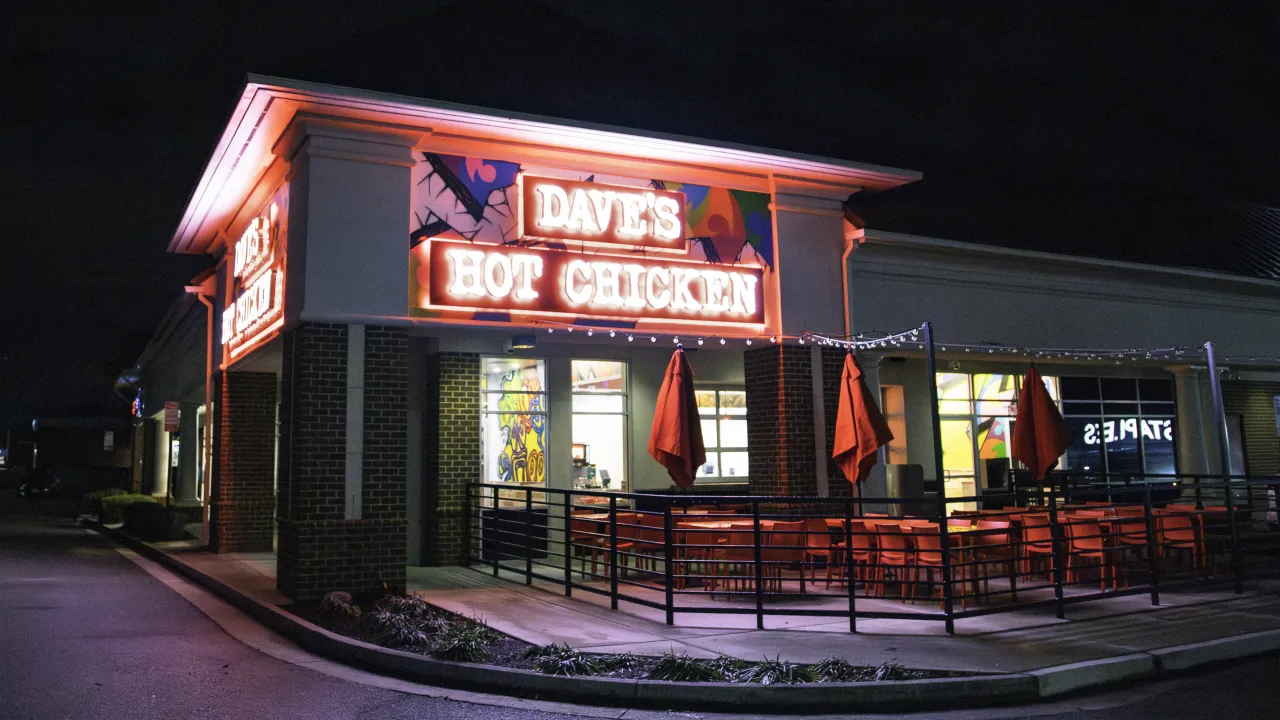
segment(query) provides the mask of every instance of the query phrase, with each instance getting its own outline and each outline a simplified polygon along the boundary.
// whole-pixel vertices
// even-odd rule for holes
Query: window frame
[[[619,485],[620,490],[606,492],[617,492],[626,493],[630,492],[632,471],[631,452],[632,447],[631,436],[631,407],[632,373],[629,361],[610,358],[588,357],[569,357],[570,383],[570,413],[569,426],[570,440],[572,444],[574,421],[578,415],[622,417],[623,454],[623,477]],[[623,367],[622,390],[580,390],[572,384],[574,362],[598,362],[617,363]],[[573,400],[577,396],[590,397],[623,397],[622,411],[580,411],[575,408]]]
[[[750,467],[749,460],[751,451],[749,433],[746,446],[720,446],[722,435],[719,424],[723,415],[721,411],[721,393],[728,392],[741,393],[745,399],[746,391],[744,386],[734,385],[709,384],[695,387],[695,392],[713,392],[715,396],[715,412],[705,416],[699,407],[699,421],[710,418],[715,420],[717,443],[713,446],[707,446],[704,439],[704,448],[708,455],[714,452],[717,456],[717,475],[700,475],[702,465],[695,472],[694,483],[707,485],[712,484],[735,484],[748,485],[750,480]],[[726,476],[722,474],[723,465],[719,458],[723,452],[737,452],[746,453],[748,457],[748,473],[743,475]],[[730,416],[734,419],[740,419],[747,423],[749,413],[745,402],[743,406],[744,413],[740,416]]]

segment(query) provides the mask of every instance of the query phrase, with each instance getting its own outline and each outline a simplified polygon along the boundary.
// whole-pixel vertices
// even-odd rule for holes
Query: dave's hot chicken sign
[[[748,326],[765,324],[764,277],[759,267],[688,259],[684,194],[653,189],[523,175],[519,176],[518,243],[496,244],[435,237],[413,250],[421,269],[415,273],[417,288],[410,291],[417,307],[433,311],[507,312],[514,316],[547,316]]]

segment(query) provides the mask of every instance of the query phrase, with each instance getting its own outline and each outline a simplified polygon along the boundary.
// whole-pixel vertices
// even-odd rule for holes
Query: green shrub
[[[354,631],[360,626],[361,612],[360,608],[352,602],[349,594],[337,592],[330,592],[323,597],[317,608],[320,618],[331,628],[346,632]]]
[[[129,494],[129,490],[118,488],[107,488],[85,493],[82,499],[87,502],[102,501],[104,498],[109,497]]]
[[[428,635],[420,629],[412,619],[406,616],[380,609],[376,609],[362,617],[361,625],[365,635],[374,643],[388,647],[414,650],[426,648],[431,643]]]
[[[907,674],[902,666],[892,662],[886,662],[877,667],[871,678],[874,681],[894,681],[907,679]]]
[[[629,652],[619,654],[611,654],[600,656],[596,659],[601,669],[606,672],[617,672],[633,670],[641,664],[641,659]]]
[[[859,671],[842,658],[827,656],[811,667],[820,682],[850,682],[857,679]]]
[[[686,654],[676,654],[669,652],[664,654],[648,675],[649,679],[662,680],[676,682],[708,682],[721,681],[726,679],[719,669],[709,661],[692,658]]]
[[[481,662],[489,658],[488,646],[496,639],[492,631],[483,625],[475,622],[454,623],[440,635],[434,646],[434,654],[441,659],[464,662]]]
[[[595,675],[601,670],[601,663],[595,659],[565,645],[553,644],[551,645],[538,647],[535,652],[526,651],[526,657],[531,658],[535,669],[545,674],[570,676],[579,675]]]
[[[781,661],[779,656],[771,660],[766,656],[763,661],[747,668],[737,675],[736,679],[742,682],[758,683],[764,685],[805,683],[817,681],[817,675],[808,667],[786,661]]]

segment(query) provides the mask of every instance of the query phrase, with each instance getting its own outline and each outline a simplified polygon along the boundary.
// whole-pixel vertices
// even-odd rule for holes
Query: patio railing
[[[957,619],[1036,608],[1052,608],[1060,619],[1071,605],[1126,595],[1146,595],[1158,606],[1162,590],[1227,586],[1239,594],[1250,580],[1280,577],[1280,530],[1276,516],[1280,478],[1242,477],[1226,482],[1219,477],[1114,475],[1056,476],[1053,487],[1030,487],[960,498],[839,498],[608,493],[473,483],[467,491],[467,562],[497,576],[605,599],[613,609],[625,602],[670,624],[681,614],[753,614],[760,629],[769,615],[846,618],[852,632],[862,619],[905,619],[943,622],[950,633]]]

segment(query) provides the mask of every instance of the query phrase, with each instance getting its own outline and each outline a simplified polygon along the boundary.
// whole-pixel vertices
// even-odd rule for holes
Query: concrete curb
[[[1020,704],[1116,684],[1147,679],[1212,663],[1280,651],[1280,630],[1266,631],[1206,642],[1009,674],[907,681],[768,686],[724,683],[686,683],[582,677],[557,677],[513,668],[444,661],[361,642],[326,630],[273,605],[260,602],[151,545],[117,530],[91,523],[93,529],[203,587],[305,649],[344,664],[429,685],[542,700],[615,707],[735,712],[840,713],[968,708]]]

